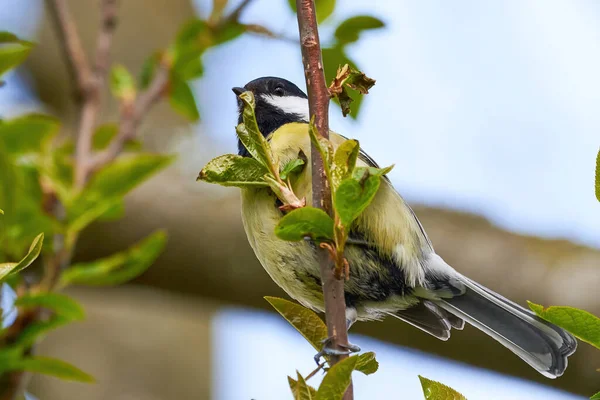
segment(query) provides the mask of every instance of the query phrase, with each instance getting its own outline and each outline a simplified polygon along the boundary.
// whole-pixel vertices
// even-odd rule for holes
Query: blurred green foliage
[[[24,61],[29,54],[33,46],[33,43],[20,39],[15,35],[9,32],[4,31],[0,31],[0,77],[9,70]]]
[[[0,122],[0,205],[5,212],[0,220],[0,283],[9,283],[20,294],[14,303],[21,323],[2,320],[4,328],[0,331],[0,374],[15,371],[27,371],[47,374],[66,379],[88,382],[94,381],[89,375],[63,361],[31,355],[31,347],[49,331],[84,318],[84,311],[76,301],[65,295],[54,292],[58,287],[58,279],[53,278],[51,271],[58,269],[60,287],[78,283],[101,285],[123,283],[143,273],[153,263],[164,247],[167,238],[163,232],[157,232],[130,249],[105,259],[70,267],[65,254],[71,254],[81,231],[97,219],[120,217],[124,196],[144,181],[168,165],[174,159],[170,156],[142,153],[138,142],[129,143],[125,148],[126,154],[103,166],[82,189],[73,184],[75,146],[70,139],[59,144],[56,138],[61,123],[53,117],[39,114],[28,114]],[[0,66],[3,72],[23,61],[33,46],[31,42],[24,41],[9,33],[0,32]],[[111,74],[111,89],[116,99],[123,102],[132,101],[136,95],[133,77],[123,67],[115,66]],[[99,151],[107,148],[118,133],[117,124],[106,124],[98,127],[93,138],[93,150]],[[40,260],[44,267],[44,274],[38,278],[39,284],[25,284],[21,271]],[[59,262],[65,263],[66,268],[63,272]],[[2,310],[5,318],[8,310]],[[8,261],[21,258],[16,262]]]
[[[600,151],[599,149],[596,161],[595,183],[595,191],[596,197],[600,202]]]

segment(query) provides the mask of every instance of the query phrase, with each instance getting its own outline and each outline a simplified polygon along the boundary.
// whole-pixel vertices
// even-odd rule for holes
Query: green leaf
[[[108,147],[113,138],[117,135],[119,127],[116,123],[106,123],[99,126],[96,130],[93,137],[93,146],[94,150],[102,150]],[[136,140],[130,140],[125,143],[124,149],[130,151],[138,151],[142,149],[142,143]]]
[[[545,308],[541,305],[533,303],[528,301],[529,308],[533,311],[540,317],[560,327],[565,329],[581,340],[590,344],[600,349],[600,318],[584,310],[565,306],[553,306]]]
[[[50,331],[63,326],[73,321],[72,319],[59,316],[55,316],[47,320],[34,322],[26,326],[21,332],[15,342],[14,345],[24,349],[28,349],[41,339],[44,335]]]
[[[355,355],[342,360],[331,367],[323,379],[317,391],[316,400],[341,400],[351,381],[351,375],[355,368],[359,357]]]
[[[10,69],[15,67],[26,59],[33,47],[33,43],[19,39],[16,35],[2,30],[0,33],[0,76]]]
[[[599,392],[595,394],[589,399],[592,400],[600,400],[600,392]]]
[[[339,184],[343,179],[348,177],[355,167],[359,152],[360,149],[358,140],[346,140],[336,150],[333,160],[332,179],[335,187],[339,186]]]
[[[161,52],[156,52],[146,59],[142,65],[139,79],[140,87],[145,90],[149,85],[153,78],[157,67],[159,64],[161,56]]]
[[[29,293],[19,297],[16,301],[15,305],[26,308],[31,308],[42,307],[52,310],[57,315],[70,320],[82,320],[85,316],[84,310],[77,301],[63,294],[48,292],[41,292],[39,293]]]
[[[228,23],[219,29],[215,34],[213,46],[220,45],[229,41],[236,39],[246,31],[246,25],[240,23],[236,21],[233,21]]]
[[[19,42],[20,40],[16,35],[10,32],[6,31],[0,31],[0,44],[11,43]]]
[[[95,286],[116,285],[124,283],[140,275],[150,267],[163,250],[166,244],[166,234],[162,231],[157,231],[149,236],[126,251],[118,253],[108,257],[85,263],[79,263],[66,270],[61,276],[61,286],[76,284]]]
[[[101,150],[106,148],[117,134],[118,132],[118,128],[117,124],[113,123],[107,123],[99,126],[96,130],[93,137],[93,146],[94,150]]]
[[[0,138],[3,142],[7,152],[10,154],[40,152],[42,148],[42,143],[51,137],[57,132],[60,123],[58,119],[46,115],[33,113],[6,121],[0,124]]]
[[[385,25],[380,19],[366,15],[357,16],[351,17],[342,22],[337,28],[335,32],[335,36],[338,42],[343,45],[355,42],[359,39],[359,36],[363,31],[383,28]]]
[[[110,206],[101,214],[97,218],[98,221],[103,221],[105,222],[118,220],[124,217],[125,213],[125,206],[124,201],[117,201],[110,203]]]
[[[275,228],[275,233],[278,238],[289,241],[300,241],[308,237],[316,241],[320,241],[333,240],[333,234],[334,220],[326,213],[320,209],[312,207],[304,207],[293,210],[284,216],[279,222]]]
[[[351,177],[344,179],[339,185],[334,194],[334,207],[338,215],[343,226],[348,230],[351,224],[366,208],[373,200],[379,188],[382,176],[389,172],[392,167],[381,169],[365,167],[357,167],[354,171]]]
[[[184,24],[178,33],[175,42],[175,49],[181,49],[191,44],[191,43],[198,42],[198,38],[200,34],[204,33],[208,28],[206,22],[200,19],[195,18],[195,19],[190,20]]]
[[[327,19],[333,12],[335,8],[336,0],[315,0],[315,6],[316,12],[317,22],[320,23]],[[288,0],[288,4],[293,12],[297,12],[296,5],[296,0]]]
[[[120,157],[97,172],[84,190],[75,197],[67,208],[67,214],[70,231],[78,231],[82,229],[95,219],[107,212],[131,190],[150,177],[170,164],[175,159],[171,156],[151,154],[133,154]]]
[[[35,261],[41,252],[44,236],[43,232],[34,239],[30,247],[28,252],[23,259],[22,259],[17,263],[0,263],[0,282],[4,279],[10,274],[14,274],[19,272],[30,265]]]
[[[184,63],[180,63],[175,65],[174,70],[183,80],[191,80],[199,78],[203,75],[204,71],[202,61],[200,57],[196,57]]]
[[[195,98],[191,89],[188,83],[175,73],[172,73],[170,80],[169,101],[173,109],[191,121],[196,121],[200,118]]]
[[[110,73],[110,88],[113,95],[117,98],[122,100],[131,102],[135,98],[136,92],[135,80],[128,70],[123,65],[117,64],[112,67]]]
[[[200,62],[200,57],[204,52],[213,42],[212,33],[205,21],[198,19],[193,19],[186,23],[180,30],[171,51],[173,60],[173,71],[178,74],[180,78],[185,80],[185,76],[181,73],[189,68],[192,70],[197,69],[198,64],[188,67],[188,64],[196,61]]]
[[[21,370],[54,376],[66,380],[68,380],[91,383],[95,382],[94,378],[90,375],[82,371],[76,367],[64,361],[46,357],[36,356],[21,359],[13,366],[12,370]]]
[[[322,346],[322,342],[327,338],[327,326],[316,313],[300,305],[287,300],[275,297],[265,296],[264,298],[312,345],[315,350],[320,351]]]
[[[288,382],[291,390],[294,396],[294,400],[314,400],[316,397],[316,389],[307,384],[305,380],[297,370],[297,381],[288,376]]]
[[[306,161],[302,159],[294,159],[285,164],[280,173],[280,177],[282,180],[286,180],[289,176],[302,170],[304,165],[305,165]]]
[[[600,202],[600,150],[598,150],[598,156],[596,156],[596,197]]]
[[[86,210],[79,215],[78,215],[68,224],[68,233],[71,234],[79,232],[96,220],[101,220],[116,207],[118,207],[118,203],[122,201],[121,199],[116,199],[110,198],[100,202]]]
[[[368,352],[359,355],[356,363],[355,370],[359,371],[365,374],[365,375],[369,375],[374,373],[378,370],[379,364],[375,357],[375,352]]]
[[[246,187],[249,186],[268,186],[263,177],[269,172],[266,168],[255,159],[236,155],[226,154],[210,161],[200,172],[197,180],[202,180],[209,183],[214,183],[226,186]]]
[[[255,106],[255,100],[252,91],[247,91],[238,96],[243,105],[243,123],[238,125],[236,128],[237,135],[244,146],[253,157],[270,170],[272,169],[272,158],[269,146],[265,138],[259,130],[254,110]]]
[[[3,346],[0,350],[0,374],[6,371],[10,371],[13,366],[22,358],[23,349],[18,346]]]
[[[453,389],[441,383],[434,381],[430,380],[419,375],[420,380],[426,400],[467,400],[464,396]]]

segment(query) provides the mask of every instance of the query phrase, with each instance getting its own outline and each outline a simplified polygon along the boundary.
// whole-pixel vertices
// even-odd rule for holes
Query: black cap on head
[[[256,96],[262,94],[284,97],[285,96],[292,96],[304,98],[307,98],[306,94],[293,83],[285,79],[276,77],[261,77],[247,83],[243,89],[252,91]]]

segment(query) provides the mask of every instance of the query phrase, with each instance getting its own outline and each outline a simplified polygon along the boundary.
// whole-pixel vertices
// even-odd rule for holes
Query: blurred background
[[[363,102],[358,119],[344,118],[336,107],[331,108],[331,129],[360,140],[362,147],[382,165],[396,164],[390,179],[414,208],[440,255],[462,273],[523,305],[527,299],[545,305],[569,305],[600,314],[600,207],[593,194],[594,163],[600,136],[600,3],[594,0],[457,1],[338,0],[334,14],[323,24],[321,34],[325,46],[337,24],[352,15],[365,14],[381,18],[387,27],[369,32],[347,48],[348,54],[377,84]],[[286,322],[272,312],[262,296],[286,296],[268,277],[253,255],[242,228],[238,190],[194,182],[199,170],[211,157],[235,151],[236,102],[230,88],[264,75],[282,76],[304,86],[295,17],[285,0],[253,0],[244,12],[242,22],[265,25],[284,40],[249,34],[208,51],[204,57],[204,75],[192,86],[202,120],[192,126],[163,104],[153,109],[139,132],[148,150],[178,154],[178,162],[128,196],[124,220],[95,224],[84,233],[74,259],[91,260],[127,247],[157,228],[166,228],[170,239],[166,250],[148,272],[129,285],[108,289],[75,288],[68,291],[86,305],[87,320],[53,332],[39,347],[38,353],[62,357],[98,378],[97,385],[84,385],[35,376],[30,391],[41,399],[145,399],[290,399],[286,376],[298,370],[306,375],[314,368],[312,348]],[[351,341],[377,353],[381,370],[371,377],[355,376],[356,399],[422,398],[417,374],[449,384],[470,399],[578,399],[600,389],[600,353],[582,342],[564,376],[554,381],[544,378],[496,342],[469,326],[444,343],[394,319],[382,322],[356,323],[351,332]],[[10,74],[0,93],[0,110],[3,118],[38,109],[62,119],[64,135],[70,135],[77,115],[64,62],[42,0],[0,0],[0,27],[39,43],[24,66]],[[210,13],[212,0],[122,0],[112,59],[137,72],[150,52],[166,47],[184,21]],[[70,0],[70,5],[87,50],[93,50],[98,23],[97,0]],[[116,118],[117,104],[109,104],[102,119]]]

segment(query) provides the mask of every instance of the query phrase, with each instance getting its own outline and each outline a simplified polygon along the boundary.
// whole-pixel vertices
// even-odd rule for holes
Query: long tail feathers
[[[555,378],[562,375],[567,366],[567,357],[574,353],[577,345],[575,338],[564,330],[538,317],[530,311],[478,284],[463,276],[459,279],[466,285],[466,292],[462,295],[436,302],[443,309],[483,331],[509,349],[542,374],[549,378]]]

